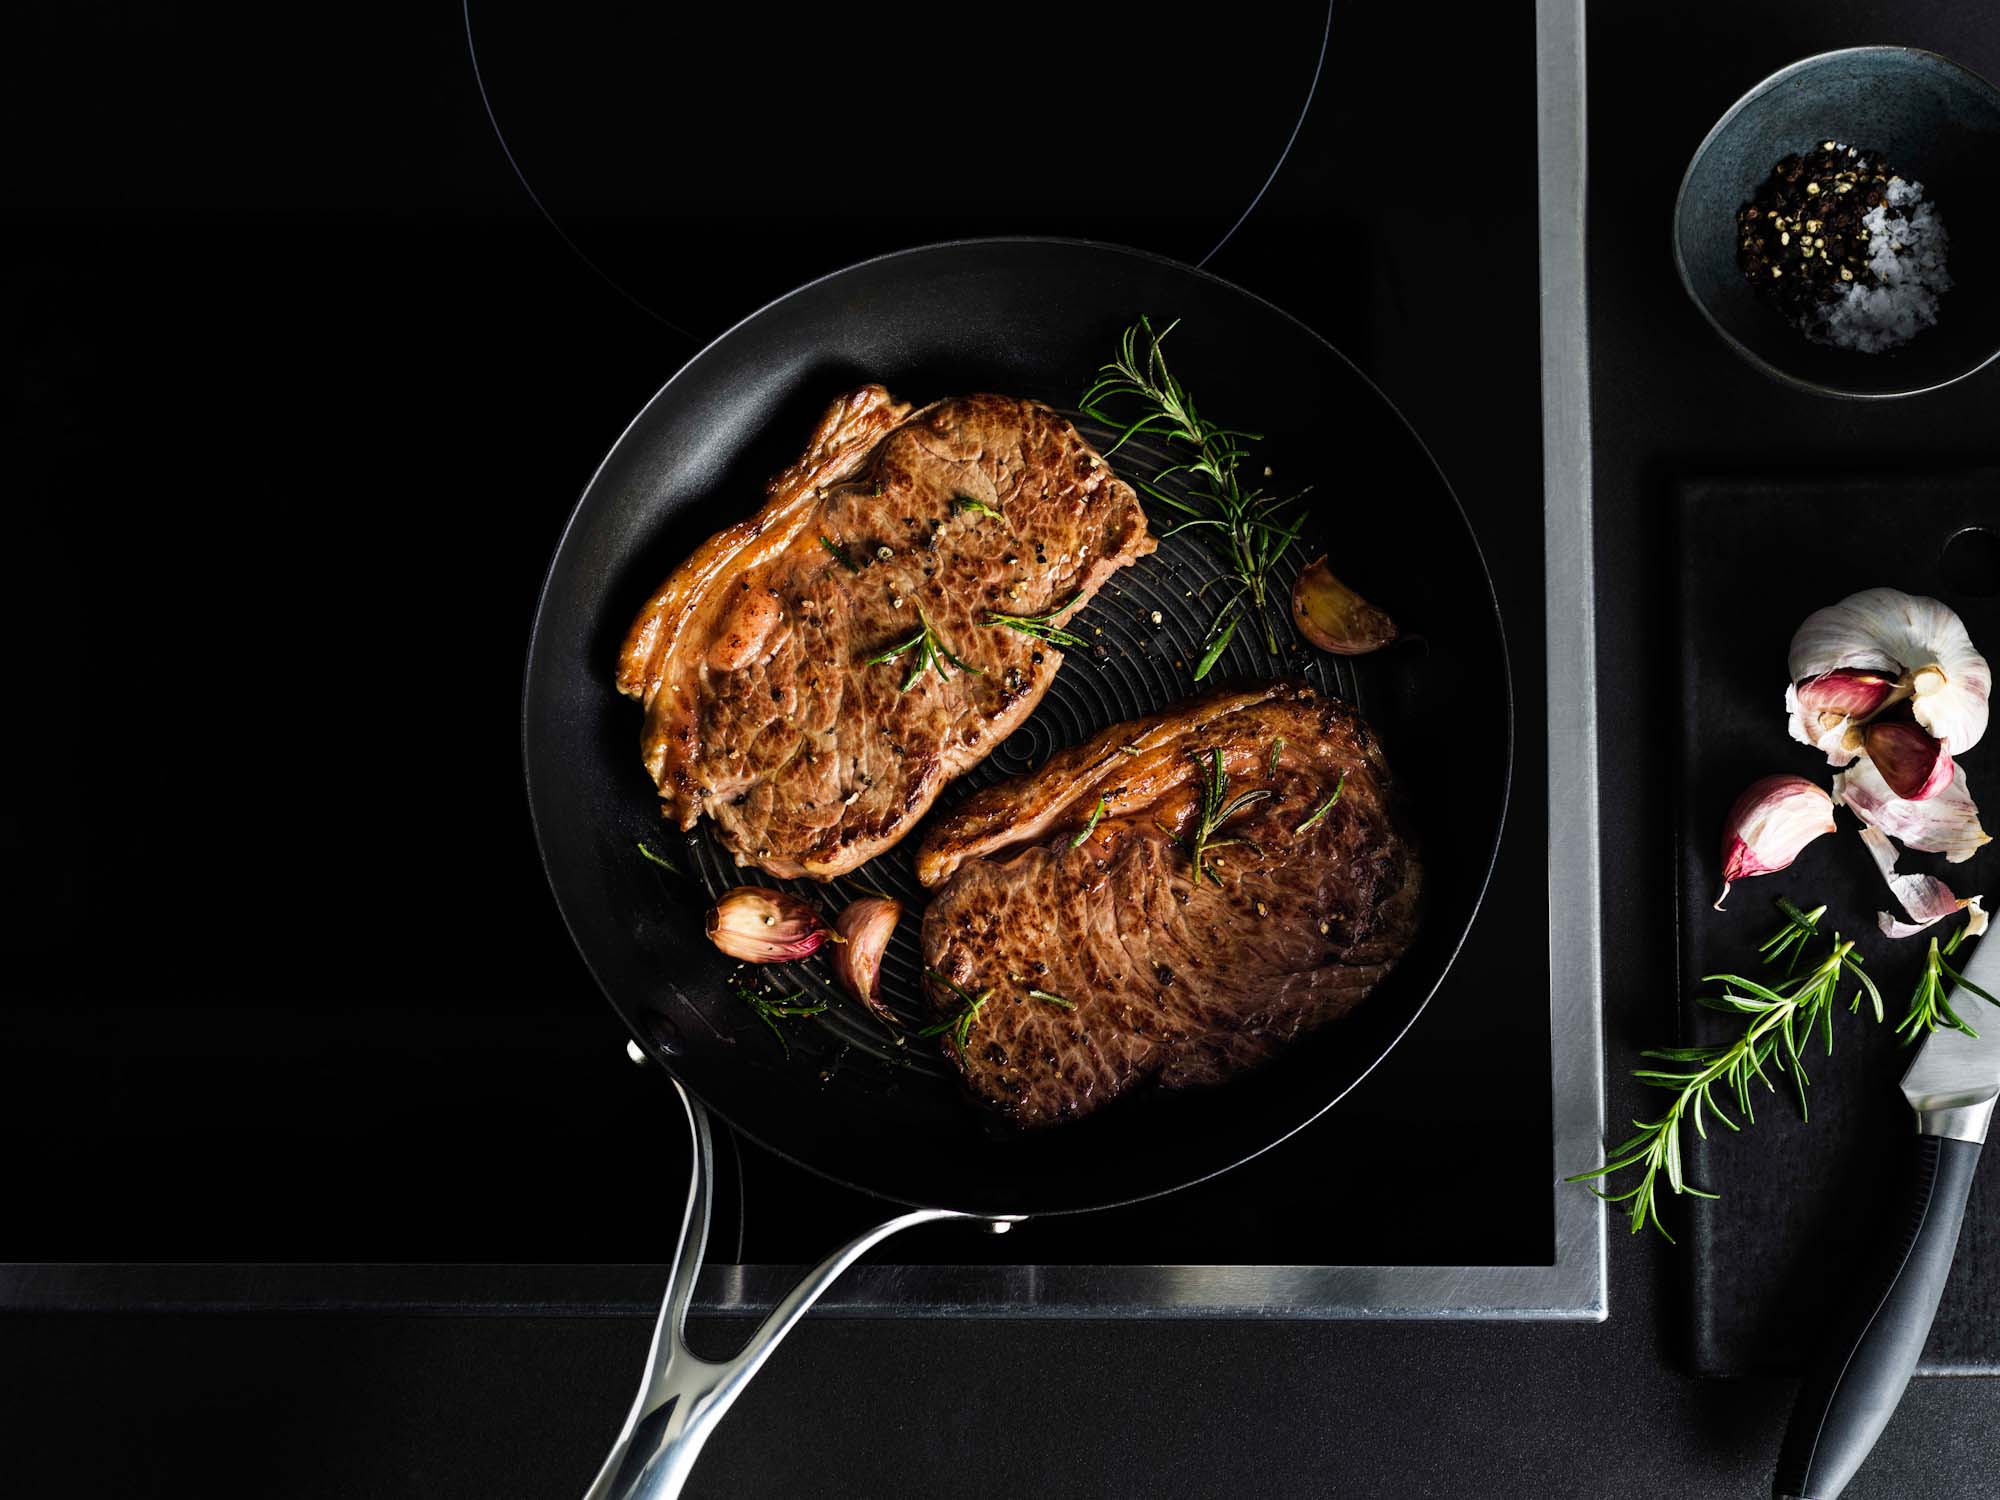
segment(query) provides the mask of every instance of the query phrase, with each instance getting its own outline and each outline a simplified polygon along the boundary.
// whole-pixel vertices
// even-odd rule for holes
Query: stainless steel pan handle
[[[707,1438],[738,1395],[800,1318],[850,1265],[880,1241],[916,1225],[943,1220],[970,1220],[999,1227],[1009,1223],[947,1210],[916,1210],[882,1223],[845,1245],[812,1269],[763,1322],[736,1356],[722,1363],[702,1359],[689,1352],[684,1339],[685,1321],[703,1258],[709,1228],[713,1166],[712,1136],[707,1111],[675,1080],[674,1087],[688,1118],[693,1148],[693,1169],[685,1215],[640,1388],[619,1436],[586,1495],[586,1500],[671,1500],[678,1496]]]

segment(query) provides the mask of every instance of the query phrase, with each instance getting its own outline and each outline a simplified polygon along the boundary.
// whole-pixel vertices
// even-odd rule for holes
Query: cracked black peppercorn
[[[1884,202],[1889,181],[1897,174],[1878,152],[1828,139],[1810,151],[1783,158],[1737,217],[1739,265],[1750,284],[1795,322],[1808,327],[1820,320],[1822,309],[1851,284],[1874,285],[1880,280],[1870,268],[1870,233],[1862,220]]]

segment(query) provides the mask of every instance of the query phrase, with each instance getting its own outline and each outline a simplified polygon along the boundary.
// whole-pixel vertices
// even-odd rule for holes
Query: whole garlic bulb
[[[1885,587],[1863,590],[1810,615],[1794,634],[1789,653],[1790,686],[1787,696],[1794,738],[1826,751],[1831,765],[1848,765],[1862,749],[1852,731],[1867,719],[1906,698],[1915,720],[1954,757],[1970,750],[1985,733],[1992,682],[1991,666],[1973,645],[1960,617],[1942,602]]]

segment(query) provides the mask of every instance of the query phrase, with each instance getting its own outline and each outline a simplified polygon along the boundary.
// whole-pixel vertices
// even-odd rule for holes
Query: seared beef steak
[[[1038,704],[1064,658],[1052,644],[985,621],[988,611],[1023,616],[1080,608],[1114,571],[1155,548],[1136,496],[1058,413],[1038,403],[990,394],[945,400],[914,412],[874,384],[837,400],[821,420],[803,456],[772,481],[758,513],[708,539],[640,610],[620,655],[617,688],[645,705],[642,753],[670,819],[686,830],[706,811],[738,861],[783,877],[834,878],[894,844],[921,818],[945,783],[982,759]],[[926,620],[945,657],[902,691],[918,652],[871,666],[869,660],[921,630]]]
[[[974,1090],[1027,1125],[1082,1115],[1151,1080],[1170,1087],[1212,1083],[1266,1059],[1299,1032],[1343,1015],[1361,1001],[1409,946],[1417,919],[1421,868],[1390,812],[1388,769],[1366,724],[1347,707],[1290,685],[1216,694],[1111,729],[1033,772],[980,792],[928,831],[917,853],[918,878],[941,888],[923,915],[924,963],[974,997],[990,989],[960,1049],[948,1031],[943,1043]],[[1199,824],[1218,752],[1225,783],[1220,804],[1266,789],[1213,831],[1199,882],[1191,869],[1189,830]],[[943,1014],[962,1013],[965,1000],[932,986]]]

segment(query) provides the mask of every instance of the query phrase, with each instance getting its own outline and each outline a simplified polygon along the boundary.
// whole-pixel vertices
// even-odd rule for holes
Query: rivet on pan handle
[[[587,1493],[586,1500],[671,1500],[679,1495],[703,1445],[734,1400],[800,1318],[853,1262],[882,1240],[913,1226],[943,1220],[971,1220],[999,1230],[1010,1223],[947,1210],[916,1210],[875,1226],[822,1261],[783,1299],[734,1358],[723,1362],[706,1361],[689,1352],[684,1339],[685,1322],[704,1254],[709,1226],[713,1161],[711,1130],[706,1110],[675,1079],[674,1086],[688,1118],[693,1148],[693,1165],[687,1207],[640,1389],[618,1438]]]

